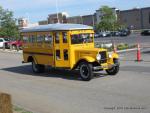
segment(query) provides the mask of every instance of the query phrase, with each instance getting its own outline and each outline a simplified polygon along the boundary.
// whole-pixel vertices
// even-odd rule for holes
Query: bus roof
[[[25,28],[21,30],[22,33],[26,32],[30,32],[43,31],[53,31],[68,30],[81,30],[81,29],[85,30],[89,29],[93,29],[93,27],[85,25],[79,24],[62,24],[59,23],[55,24],[51,24],[45,25],[41,25],[33,27]]]

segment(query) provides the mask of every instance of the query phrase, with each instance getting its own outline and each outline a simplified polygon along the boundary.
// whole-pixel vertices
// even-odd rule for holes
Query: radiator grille
[[[101,57],[100,63],[106,63],[107,61],[107,56],[106,51],[103,51],[98,53],[102,56]]]

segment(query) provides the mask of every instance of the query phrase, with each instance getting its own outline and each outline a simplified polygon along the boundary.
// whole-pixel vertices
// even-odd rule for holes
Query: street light
[[[83,20],[82,15],[80,15],[81,19],[81,24],[83,24]]]
[[[56,0],[55,3],[56,1],[56,5],[57,17],[57,23],[60,23],[59,19],[58,10],[58,1]]]
[[[93,14],[92,16],[93,28],[95,25],[95,19]]]

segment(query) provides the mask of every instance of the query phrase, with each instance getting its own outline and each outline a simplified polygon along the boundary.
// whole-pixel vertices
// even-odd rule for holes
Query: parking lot
[[[100,74],[95,73],[95,78],[89,82],[85,82],[80,79],[77,72],[73,72],[61,70],[54,70],[48,69],[45,73],[41,74],[33,74],[30,64],[21,64],[22,58],[22,54],[0,52],[0,91],[11,93],[13,101],[13,104],[20,106],[35,113],[110,113],[114,112],[125,113],[149,113],[150,109],[150,89],[149,85],[150,81],[150,57],[149,59],[150,52],[150,48],[142,49],[142,56],[143,62],[135,62],[136,56],[136,51],[126,52],[120,53],[121,66],[120,71],[116,76],[109,76],[104,72],[100,72]]]

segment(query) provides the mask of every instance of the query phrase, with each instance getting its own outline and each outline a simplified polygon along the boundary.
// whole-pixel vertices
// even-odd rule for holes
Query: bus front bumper
[[[93,70],[96,71],[102,70],[111,69],[113,67],[121,65],[119,64],[121,63],[116,63],[114,64],[104,65],[93,67]]]

